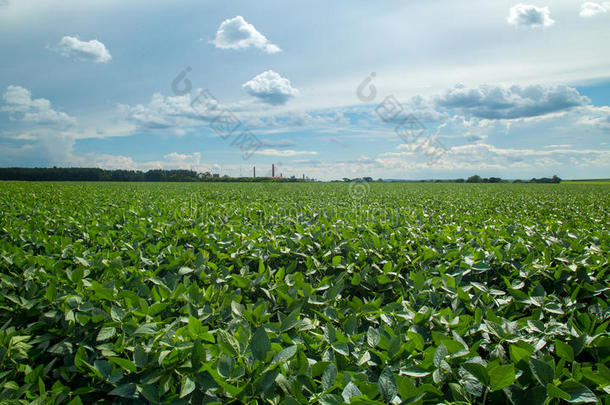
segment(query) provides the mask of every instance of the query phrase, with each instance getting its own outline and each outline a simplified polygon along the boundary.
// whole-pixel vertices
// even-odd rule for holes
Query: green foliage
[[[370,192],[363,200],[350,200],[348,184],[96,183],[0,183],[0,403],[77,404],[210,404],[214,403],[259,404],[510,403],[514,404],[610,402],[609,268],[610,236],[610,186],[586,184],[370,184]]]

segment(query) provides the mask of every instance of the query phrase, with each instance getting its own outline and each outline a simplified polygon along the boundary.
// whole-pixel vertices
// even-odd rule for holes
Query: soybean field
[[[311,183],[49,183],[1,182],[0,187],[0,404],[427,404],[446,403],[509,404],[610,403],[610,184],[557,184]]]

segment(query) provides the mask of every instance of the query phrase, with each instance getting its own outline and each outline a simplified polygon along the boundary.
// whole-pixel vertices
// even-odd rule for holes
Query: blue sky
[[[457,178],[475,174],[509,178],[558,175],[564,178],[610,177],[610,29],[610,2],[574,1],[520,2],[504,1],[311,1],[306,3],[270,1],[74,1],[0,0],[0,166],[92,166],[146,170],[152,168],[187,168],[236,176],[250,174],[254,164],[263,176],[274,162],[283,174],[328,179],[365,176],[391,178]],[[234,125],[218,126],[228,116]]]

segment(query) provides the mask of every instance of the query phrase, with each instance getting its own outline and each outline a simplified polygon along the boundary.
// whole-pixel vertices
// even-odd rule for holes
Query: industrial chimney
[[[272,177],[275,177],[275,166],[276,165],[272,164]]]

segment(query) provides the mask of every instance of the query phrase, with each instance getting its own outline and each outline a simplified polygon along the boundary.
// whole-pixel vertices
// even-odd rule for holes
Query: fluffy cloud
[[[508,88],[484,85],[477,88],[467,88],[462,85],[458,85],[436,98],[437,107],[459,111],[464,114],[480,118],[495,119],[508,119],[532,117],[565,110],[590,103],[588,98],[579,94],[576,89],[564,85],[550,86],[533,85],[525,87],[515,86]]]
[[[480,163],[489,163],[505,167],[515,166],[528,167],[553,165],[559,167],[564,166],[568,160],[573,164],[578,165],[589,165],[593,164],[610,165],[610,150],[584,149],[576,149],[562,148],[547,150],[501,148],[487,144],[471,144],[460,146],[452,147],[449,152],[449,156],[456,162],[461,162],[464,166],[469,162],[475,166]]]
[[[382,153],[374,160],[386,170],[417,171],[441,170],[452,175],[462,173],[469,175],[475,172],[482,172],[486,175],[514,176],[528,178],[535,176],[549,176],[560,173],[568,167],[573,176],[576,168],[585,168],[581,173],[587,173],[589,168],[597,166],[606,167],[610,166],[610,150],[585,149],[581,150],[564,148],[538,150],[522,148],[503,148],[488,144],[480,143],[450,147],[443,156],[431,166],[426,161],[423,152],[403,151]]]
[[[107,63],[112,59],[111,55],[103,43],[97,40],[83,41],[79,40],[77,37],[65,36],[59,41],[58,48],[62,56],[73,57],[80,60],[96,63]]]
[[[10,120],[33,124],[63,127],[68,127],[74,125],[76,120],[65,113],[57,111],[51,108],[51,104],[49,100],[42,98],[32,99],[30,90],[19,86],[9,85],[3,94],[3,99],[5,104],[0,107],[0,111],[10,112]]]
[[[245,20],[242,16],[237,16],[223,21],[217,31],[215,38],[212,42],[216,48],[225,49],[243,49],[251,47],[259,48],[265,52],[272,54],[282,51],[279,47],[273,44],[252,25]]]
[[[547,27],[552,25],[556,22],[550,17],[550,12],[548,7],[539,7],[532,5],[528,5],[521,3],[514,6],[510,9],[508,18],[507,19],[508,23],[515,26],[536,27]]]
[[[189,169],[197,171],[209,171],[212,165],[201,163],[201,154],[197,152],[190,154],[185,154],[174,152],[163,155],[163,159],[139,162],[129,156],[94,153],[86,153],[81,155],[77,155],[73,153],[69,156],[69,162],[73,165],[79,166],[96,167],[107,169],[119,169],[140,170],[163,169],[167,170],[178,169]]]
[[[581,10],[579,15],[582,17],[591,17],[601,13],[607,13],[610,8],[610,2],[599,3],[595,2],[586,2],[581,5]]]
[[[299,94],[298,90],[292,87],[290,81],[272,70],[268,70],[256,76],[241,86],[250,95],[257,98],[266,103],[274,105],[281,105],[286,103],[291,98]]]
[[[588,106],[587,108],[583,108],[581,115],[578,120],[578,124],[588,126],[588,129],[596,128],[606,133],[610,131],[610,106]]]
[[[140,104],[133,106],[119,104],[120,111],[125,114],[128,120],[135,123],[139,129],[146,130],[165,130],[169,128],[174,128],[177,132],[182,128],[187,128],[205,124],[211,120],[218,116],[220,105],[213,96],[209,95],[201,91],[202,97],[197,96],[192,101],[190,94],[179,96],[171,96],[165,97],[158,93],[153,94],[151,101],[147,104]],[[198,94],[201,90],[196,90],[194,94]]]
[[[164,159],[169,162],[184,163],[188,164],[193,163],[199,164],[201,156],[200,152],[196,152],[192,154],[184,154],[173,152],[168,154],[164,155]]]

